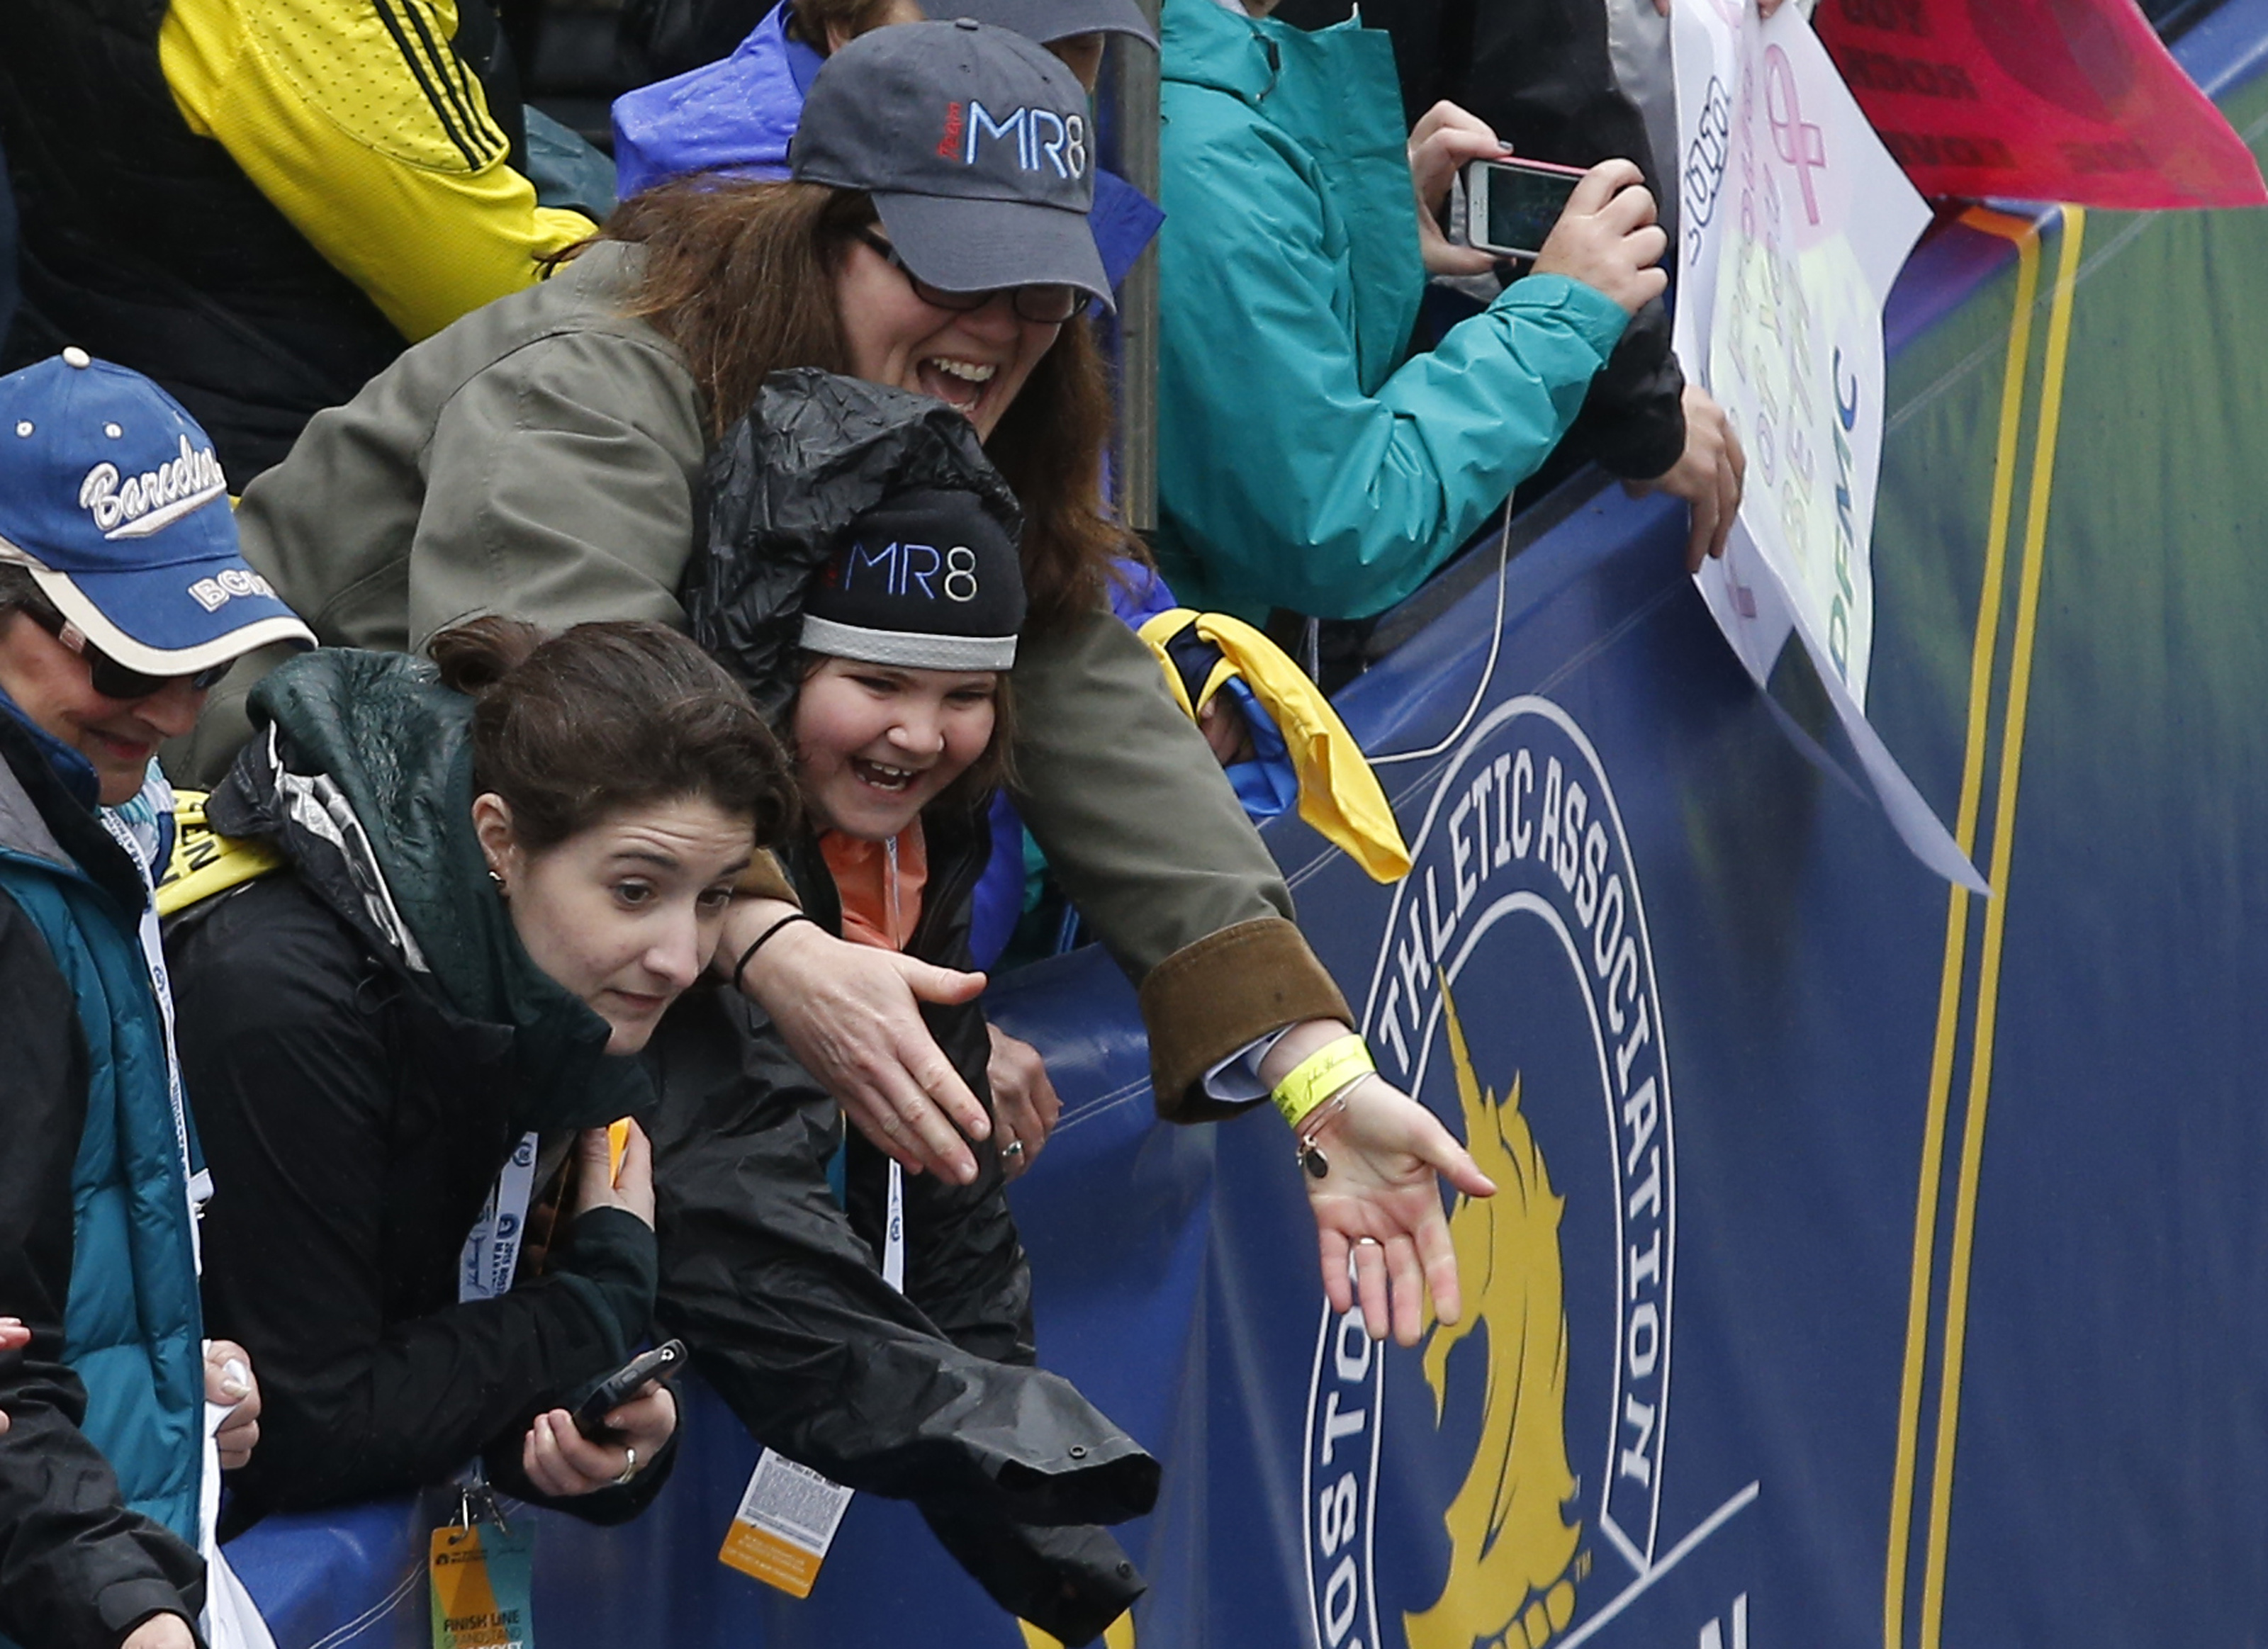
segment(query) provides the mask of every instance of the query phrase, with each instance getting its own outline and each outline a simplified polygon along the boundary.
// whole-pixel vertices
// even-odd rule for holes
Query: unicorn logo
[[[1360,1022],[1387,1079],[1429,1100],[1498,1188],[1494,1198],[1457,1200],[1448,1216],[1466,1315],[1454,1325],[1431,1321],[1415,1352],[1370,1343],[1358,1312],[1322,1311],[1310,1378],[1304,1466],[1308,1600],[1317,1649],[1551,1649],[1587,1635],[1657,1572],[1668,1402],[1677,1182],[1669,1069],[1646,914],[1619,805],[1594,746],[1564,708],[1536,696],[1501,703],[1470,732],[1435,785],[1380,937]]]
[[[1467,1475],[1443,1516],[1453,1552],[1441,1595],[1430,1608],[1403,1615],[1408,1649],[1470,1649],[1477,1641],[1539,1648],[1570,1624],[1587,1556],[1579,1550],[1583,1526],[1572,1509],[1580,1488],[1569,1463],[1565,1431],[1568,1346],[1559,1237],[1563,1205],[1521,1108],[1521,1078],[1516,1074],[1502,1103],[1478,1079],[1453,1000],[1445,987],[1442,1006],[1469,1150],[1499,1189],[1492,1199],[1459,1197],[1449,1221],[1460,1275],[1469,1292],[1464,1319],[1452,1328],[1430,1322],[1420,1360],[1440,1422],[1448,1397],[1447,1362],[1452,1347],[1477,1334],[1487,1341],[1487,1371],[1479,1437]]]

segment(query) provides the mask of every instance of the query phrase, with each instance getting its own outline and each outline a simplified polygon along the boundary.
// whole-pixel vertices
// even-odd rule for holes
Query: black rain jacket
[[[541,1133],[548,1159],[575,1130],[652,1110],[652,1089],[637,1061],[604,1057],[607,1026],[528,961],[493,890],[470,825],[469,701],[437,686],[431,666],[401,656],[327,649],[296,660],[263,681],[253,702],[263,729],[207,806],[215,829],[281,848],[291,867],[194,905],[167,924],[181,1062],[218,1193],[202,1225],[209,1331],[245,1343],[262,1384],[261,1443],[232,1481],[225,1534],[274,1510],[319,1507],[444,1480],[478,1454],[506,1492],[603,1523],[633,1516],[661,1486],[675,1445],[625,1487],[555,1502],[537,1493],[519,1469],[520,1441],[535,1413],[565,1403],[623,1362],[648,1333],[656,1267],[654,1234],[632,1215],[602,1208],[576,1218],[536,1276],[524,1253],[517,1285],[494,1299],[459,1304],[460,1252],[492,1185],[523,1132]]]

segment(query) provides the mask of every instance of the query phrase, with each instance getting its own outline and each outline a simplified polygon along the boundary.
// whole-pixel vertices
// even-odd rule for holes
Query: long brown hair
[[[642,192],[619,208],[602,230],[604,239],[638,243],[645,248],[643,273],[628,302],[629,313],[648,321],[682,352],[705,401],[712,441],[746,414],[768,373],[799,365],[846,372],[849,355],[836,305],[836,277],[855,232],[876,220],[865,194],[793,181],[755,181],[696,174]],[[1058,628],[1101,600],[1109,562],[1116,556],[1145,556],[1137,541],[1107,515],[1101,493],[1101,464],[1112,415],[1101,352],[1084,315],[1067,323],[997,424],[985,449],[1027,512],[1021,553],[1033,634]]]

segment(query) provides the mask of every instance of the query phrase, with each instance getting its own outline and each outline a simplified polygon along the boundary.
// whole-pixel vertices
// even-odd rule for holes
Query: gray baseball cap
[[[1066,67],[1039,46],[1014,33],[966,20],[901,25],[871,31],[829,57],[813,81],[788,157],[794,180],[868,192],[901,259],[920,279],[947,291],[976,291],[1034,283],[1064,283],[1111,303],[1108,283],[1087,222],[1094,193],[1094,135],[1083,90]]]
[[[1156,50],[1159,43],[1155,29],[1135,0],[935,0],[940,15],[971,18],[983,24],[1005,28],[1042,45],[1087,33],[1115,33],[1138,39]]]

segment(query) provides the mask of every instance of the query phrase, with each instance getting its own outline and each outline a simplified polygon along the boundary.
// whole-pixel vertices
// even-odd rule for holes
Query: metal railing
[[[1118,294],[1119,353],[1116,395],[1117,418],[1113,453],[1116,493],[1125,525],[1147,538],[1157,526],[1158,252],[1153,242],[1123,283]],[[1158,56],[1131,41],[1114,40],[1108,51],[1108,69],[1102,85],[1106,165],[1154,201],[1160,193]],[[1154,26],[1158,19],[1159,0],[1138,0]]]

